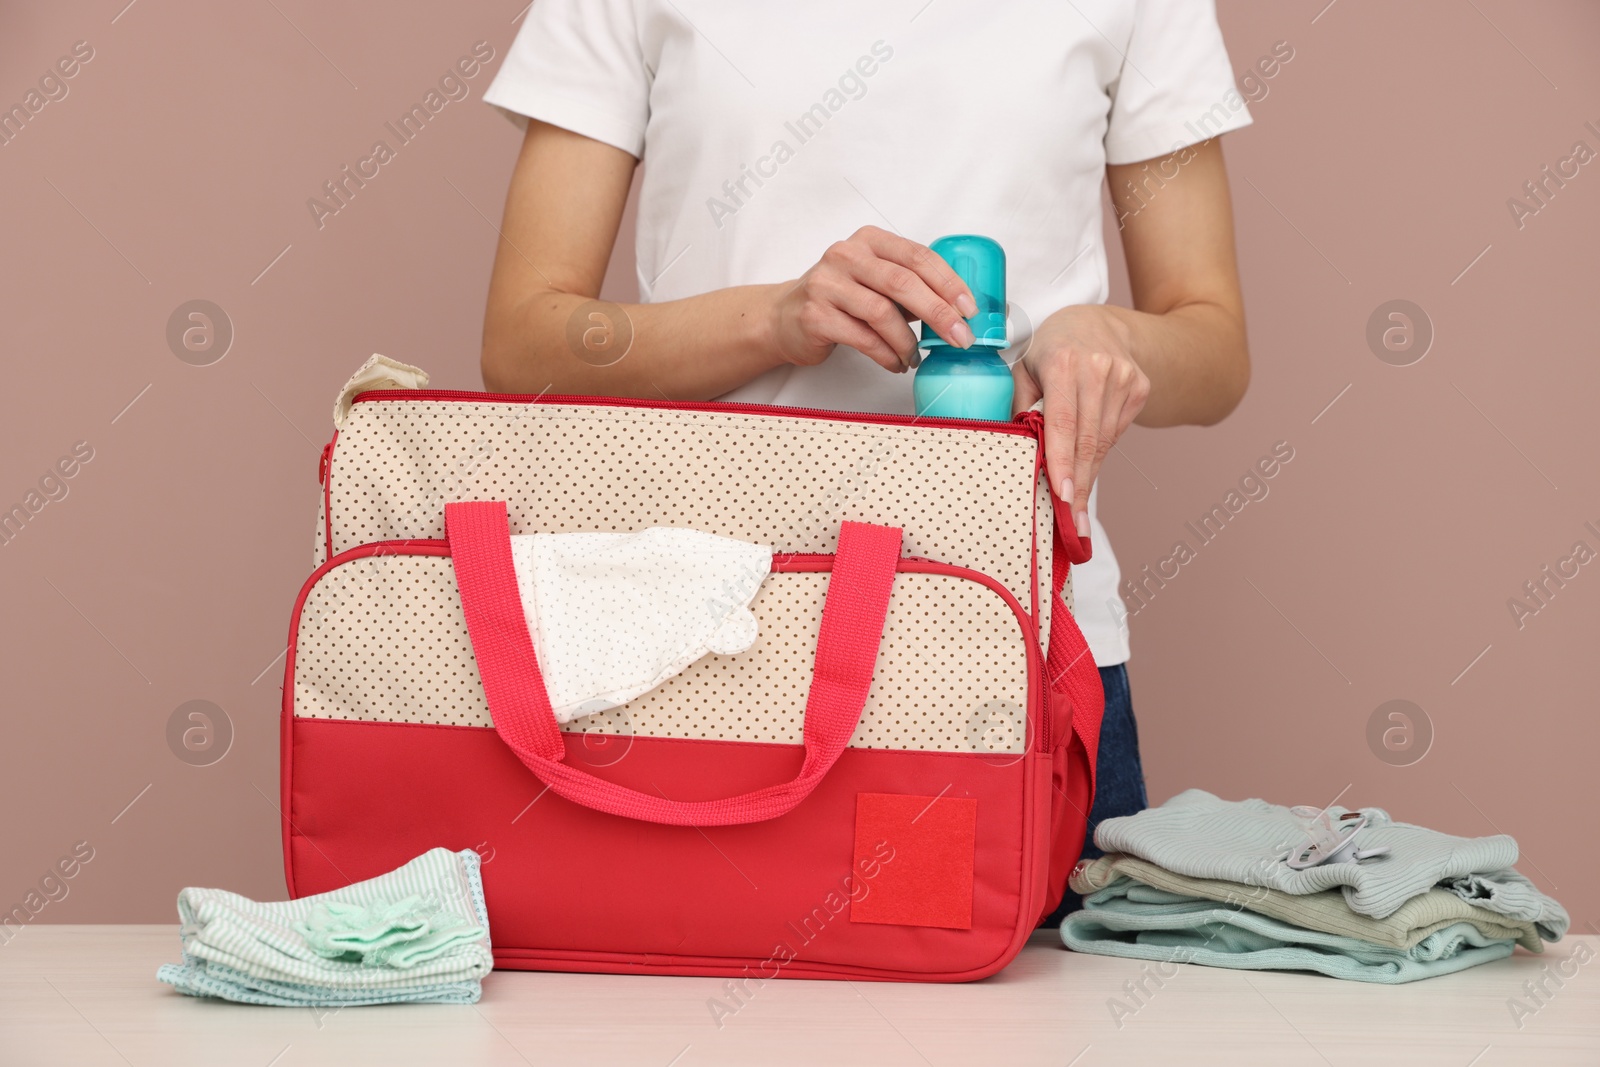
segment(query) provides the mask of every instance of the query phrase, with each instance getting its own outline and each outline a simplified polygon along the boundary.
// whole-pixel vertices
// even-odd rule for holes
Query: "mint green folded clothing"
[[[1514,940],[1486,938],[1472,923],[1462,922],[1431,933],[1409,949],[1396,949],[1334,934],[1300,928],[1257,913],[1145,886],[1128,878],[1120,878],[1084,899],[1085,909],[1066,915],[1059,930],[1065,946],[1076,951],[1119,957],[1240,969],[1312,971],[1337,978],[1384,984],[1399,984],[1450,973],[1510,956]]]
[[[473,1004],[481,998],[481,981],[440,982],[411,989],[397,988],[334,991],[302,983],[274,982],[212,962],[204,967],[191,969],[170,964],[163,966],[158,976],[186,995],[217,998],[235,1002],[265,1006],[336,1008],[401,1003]]]
[[[305,937],[308,945],[320,956],[377,966],[408,968],[446,953],[455,946],[479,940],[486,931],[453,913],[439,909],[436,902],[417,893],[398,901],[378,900],[368,906],[332,900],[316,903],[307,921],[294,923],[294,929]]]
[[[1387,854],[1360,861],[1331,862],[1296,870],[1283,861],[1288,851],[1306,839],[1307,820],[1287,808],[1257,799],[1227,802],[1201,789],[1189,789],[1154,808],[1102,821],[1094,833],[1095,844],[1104,852],[1130,854],[1178,874],[1274,888],[1290,894],[1306,894],[1339,888],[1353,911],[1378,918],[1390,916],[1407,901],[1439,884],[1485,909],[1534,922],[1545,941],[1558,941],[1571,925],[1566,910],[1512,868],[1519,856],[1516,841],[1505,834],[1468,839],[1393,820],[1380,808],[1355,809],[1368,819],[1354,846],[1359,849],[1387,848]],[[1326,810],[1334,821],[1351,810],[1333,805]]]
[[[1535,953],[1543,952],[1543,943],[1533,922],[1482,909],[1447,889],[1435,887],[1410,899],[1390,916],[1379,919],[1352,911],[1338,888],[1310,894],[1291,894],[1265,887],[1175,874],[1147,861],[1121,854],[1111,854],[1083,863],[1071,874],[1070,887],[1085,896],[1111,884],[1117,877],[1127,877],[1145,885],[1188,897],[1205,899],[1255,912],[1302,928],[1336,934],[1396,949],[1412,948],[1433,933],[1461,922],[1469,922],[1490,940],[1510,939]]]
[[[481,979],[494,967],[477,853],[435,848],[392,872],[327,893],[284,902],[258,902],[220,889],[185,888],[178,896],[183,963],[162,965],[156,976],[185,994],[276,1006],[349,1006],[401,1002],[475,1003],[481,995]]]
[[[381,962],[373,958],[386,949],[408,941],[429,927],[429,919],[422,906],[423,897],[414,894],[400,901],[379,901],[366,905],[335,901],[324,901],[314,906],[308,920],[294,923],[294,929],[304,937],[313,951],[327,958],[353,958],[357,961]]]

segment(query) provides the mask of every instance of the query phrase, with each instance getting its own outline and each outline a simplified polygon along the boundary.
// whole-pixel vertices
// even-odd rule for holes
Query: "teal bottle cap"
[[[1006,325],[1006,263],[1004,251],[994,239],[977,235],[948,235],[933,241],[929,248],[944,259],[971,290],[978,309],[967,321],[974,334],[974,347],[1008,348]],[[920,328],[919,348],[930,348],[949,344],[924,322]]]

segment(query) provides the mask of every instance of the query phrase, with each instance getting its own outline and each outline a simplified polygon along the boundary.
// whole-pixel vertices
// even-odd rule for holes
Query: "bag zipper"
[[[767,405],[739,402],[711,401],[679,401],[582,395],[546,394],[521,394],[426,389],[422,390],[370,390],[357,395],[352,402],[395,400],[438,400],[442,401],[540,404],[559,404],[775,415],[891,425],[912,425],[985,431],[1037,437],[1038,426],[1042,424],[1037,412],[1022,412],[1009,421],[973,420],[877,413],[841,411],[786,405]]]

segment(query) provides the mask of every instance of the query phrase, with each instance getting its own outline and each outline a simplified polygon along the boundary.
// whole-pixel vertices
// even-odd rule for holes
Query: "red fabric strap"
[[[742,824],[769,820],[790,811],[810,794],[843,752],[858,723],[871,684],[901,546],[899,528],[844,521],[826,597],[803,727],[805,755],[798,775],[790,781],[736,796],[706,801],[675,801],[606,781],[563,762],[564,743],[548,699],[518,590],[511,554],[506,504],[498,501],[446,504],[446,532],[466,621],[495,729],[523,763],[558,795],[594,810],[654,823],[702,826]]]

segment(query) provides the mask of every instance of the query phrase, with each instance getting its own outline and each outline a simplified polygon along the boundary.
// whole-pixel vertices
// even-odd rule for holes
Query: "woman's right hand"
[[[917,341],[907,321],[920,318],[950,344],[966,349],[975,339],[966,320],[978,311],[970,289],[940,256],[927,247],[870,225],[826,249],[820,261],[795,282],[777,286],[771,321],[776,347],[784,362],[805,366],[822,363],[839,343],[853,347],[892,372],[901,373],[919,363]]]

